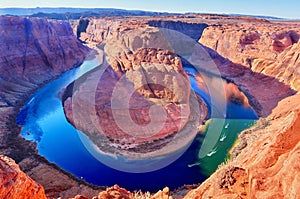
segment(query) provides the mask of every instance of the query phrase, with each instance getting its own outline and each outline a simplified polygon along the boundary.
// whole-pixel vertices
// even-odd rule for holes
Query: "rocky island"
[[[0,96],[1,103],[0,136],[1,156],[0,160],[1,174],[1,182],[0,197],[7,198],[16,196],[26,198],[71,198],[91,198],[95,195],[99,198],[137,198],[138,193],[132,193],[118,186],[107,188],[92,186],[57,167],[38,154],[35,143],[30,142],[19,136],[20,129],[15,122],[15,117],[25,99],[38,88],[57,77],[65,71],[81,64],[92,48],[106,52],[106,67],[100,79],[96,69],[88,74],[93,78],[81,77],[94,83],[96,91],[84,86],[89,81],[76,81],[66,89],[63,99],[66,116],[73,125],[87,132],[91,137],[99,134],[98,126],[109,142],[120,143],[125,136],[124,144],[115,147],[123,150],[122,146],[131,143],[142,145],[150,141],[168,141],[169,136],[175,136],[191,121],[202,122],[207,116],[207,107],[203,100],[194,97],[191,93],[188,76],[181,68],[185,61],[173,52],[161,49],[153,49],[148,46],[141,48],[143,43],[130,37],[117,45],[123,48],[107,48],[118,44],[115,39],[103,49],[104,44],[111,35],[119,34],[138,28],[150,29],[157,27],[176,30],[188,35],[202,46],[210,56],[223,78],[237,86],[247,98],[247,104],[252,106],[260,118],[253,127],[240,133],[236,146],[231,151],[232,158],[199,186],[188,186],[170,193],[167,187],[150,197],[155,198],[207,198],[296,198],[299,194],[299,150],[300,108],[299,104],[300,44],[299,40],[300,30],[300,22],[273,22],[263,19],[217,15],[200,15],[194,14],[174,16],[114,18],[86,18],[84,27],[82,19],[71,22],[72,27],[66,22],[52,21],[44,19],[20,17],[1,17],[0,22],[1,27]],[[112,104],[107,105],[108,97],[114,94],[111,86],[117,84],[121,76],[126,76],[124,85],[133,87],[133,96],[129,101],[130,115],[134,123],[146,125],[151,121],[149,112],[150,106],[159,105],[166,114],[166,118],[157,134],[153,135],[147,128],[141,135],[129,129],[133,133],[129,134],[111,119],[113,113]],[[81,110],[96,110],[96,120],[86,121],[88,113]],[[160,79],[157,71],[167,72],[170,79]],[[190,100],[196,100],[200,111],[194,112],[195,107],[191,106]],[[214,73],[209,68],[209,62],[201,59],[208,64],[202,69]],[[92,104],[87,96],[89,92],[93,92]],[[134,151],[141,151],[141,148],[128,147]],[[145,147],[144,153],[154,149]],[[78,39],[86,43],[90,48],[82,44]],[[142,83],[146,79],[150,79],[147,84]],[[85,125],[91,122],[97,125]],[[126,114],[121,111],[115,114]],[[162,87],[164,82],[168,87]],[[18,166],[10,158],[15,160]]]

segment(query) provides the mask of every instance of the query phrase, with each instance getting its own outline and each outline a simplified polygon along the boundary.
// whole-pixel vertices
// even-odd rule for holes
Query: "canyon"
[[[138,29],[162,28],[176,30],[187,35],[200,45],[211,58],[210,60],[199,57],[192,59],[191,64],[201,63],[201,69],[215,75],[219,72],[223,78],[236,85],[249,99],[249,103],[261,118],[253,127],[242,132],[239,136],[238,143],[231,152],[232,158],[228,163],[221,166],[215,173],[199,186],[171,192],[166,188],[153,195],[152,198],[197,198],[297,198],[299,191],[299,150],[300,108],[299,104],[300,78],[300,44],[299,40],[300,30],[300,22],[272,22],[262,19],[256,19],[249,17],[236,17],[217,15],[196,15],[126,18],[119,17],[100,19],[90,18],[71,21],[72,28],[68,23],[59,21],[49,21],[45,19],[12,17],[0,17],[1,30],[0,49],[1,106],[0,149],[2,154],[0,164],[5,176],[0,179],[6,179],[12,188],[10,193],[30,198],[55,198],[59,197],[91,198],[95,195],[99,198],[135,198],[134,194],[117,186],[109,188],[95,187],[77,179],[37,154],[36,145],[19,136],[20,129],[15,123],[15,117],[25,99],[39,87],[57,77],[65,71],[80,65],[91,50],[79,42],[74,35],[84,42],[91,48],[105,50],[108,39],[111,35],[119,35],[123,32]],[[176,71],[186,79],[186,75],[182,71],[182,60],[177,58],[172,52],[146,48],[147,52],[138,50],[142,43],[133,37],[128,39],[130,52],[122,54],[117,50],[112,52],[106,51],[113,59],[106,59],[111,67],[107,70],[105,82],[110,93],[109,84],[120,74],[129,74],[136,63],[147,62],[150,54],[162,58],[150,60],[158,65],[155,69]],[[157,93],[161,94],[160,100],[174,103],[172,108],[164,107],[174,115],[178,114],[176,99],[172,94],[166,95],[167,91],[160,93],[162,89],[154,86],[153,88],[142,88],[138,91],[137,100],[141,94],[148,96],[147,101],[142,101],[142,106],[138,104],[138,109],[156,101],[152,99]],[[70,96],[65,96],[66,113],[70,121],[75,123],[70,115]],[[20,177],[26,188],[16,189],[15,185],[10,183],[17,181]],[[186,94],[180,94],[183,105],[188,105],[189,89]],[[178,129],[170,128],[171,132],[165,131],[157,136],[161,138]],[[202,113],[200,121],[206,117],[205,106],[201,106]],[[9,197],[5,191],[1,184],[1,191],[4,197]],[[212,71],[211,59],[218,71]],[[20,168],[10,159],[6,155],[17,162]],[[99,97],[101,104],[106,100]],[[147,64],[141,69],[147,70]],[[143,137],[139,142],[146,142]],[[110,45],[116,45],[115,41]],[[21,190],[26,192],[16,192]]]

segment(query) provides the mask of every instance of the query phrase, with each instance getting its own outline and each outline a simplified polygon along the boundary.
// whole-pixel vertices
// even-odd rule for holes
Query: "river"
[[[236,139],[238,133],[252,125],[257,117],[254,111],[250,108],[242,105],[231,103],[227,104],[227,119],[211,118],[207,128],[212,131],[220,125],[222,125],[222,131],[214,148],[204,157],[199,157],[199,152],[205,133],[198,134],[188,149],[179,159],[167,166],[159,170],[145,173],[131,173],[119,171],[111,168],[103,164],[99,161],[87,150],[81,140],[84,139],[91,142],[84,133],[80,132],[67,122],[59,95],[62,89],[82,75],[91,70],[99,65],[98,59],[96,58],[84,62],[80,67],[69,71],[65,73],[59,78],[49,83],[32,95],[25,103],[17,118],[17,124],[22,126],[21,135],[26,139],[37,143],[38,153],[65,170],[73,174],[77,177],[95,185],[110,186],[117,184],[130,190],[143,190],[156,191],[166,186],[174,189],[187,184],[194,184],[204,181],[218,166],[222,162],[227,158],[227,152],[232,146]],[[193,90],[204,98],[207,98],[207,94],[199,89],[195,83],[194,77],[190,76],[191,84]]]

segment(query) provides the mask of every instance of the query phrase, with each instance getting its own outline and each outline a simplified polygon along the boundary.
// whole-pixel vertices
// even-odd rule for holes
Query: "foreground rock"
[[[11,159],[7,157],[1,155],[0,158],[0,198],[6,199],[13,198],[36,199],[46,199],[46,198],[43,187],[35,182],[31,179],[24,173],[20,170],[18,165]]]

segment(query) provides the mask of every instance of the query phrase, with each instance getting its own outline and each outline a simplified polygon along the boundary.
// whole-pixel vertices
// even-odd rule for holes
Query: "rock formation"
[[[11,159],[7,157],[1,155],[0,158],[0,198],[5,199],[15,198],[34,199],[46,199],[46,198],[43,187],[35,182],[31,179],[24,173],[20,170],[18,165]]]
[[[188,78],[182,67],[181,59],[175,54],[167,50],[162,50],[158,48],[147,48],[147,46],[152,46],[151,42],[158,42],[157,29],[153,28],[148,28],[136,33],[125,30],[118,33],[118,37],[114,37],[106,41],[105,51],[108,67],[102,74],[97,71],[91,74],[85,76],[80,79],[86,79],[86,82],[77,84],[78,80],[74,82],[72,87],[73,91],[72,95],[64,97],[64,109],[67,117],[70,122],[79,129],[86,133],[99,147],[105,142],[103,136],[108,137],[111,142],[110,146],[120,144],[119,148],[128,148],[131,150],[147,152],[155,150],[163,146],[168,141],[166,140],[159,144],[156,144],[152,147],[145,144],[155,141],[160,141],[168,137],[171,138],[176,134],[182,130],[189,120],[197,120],[198,123],[206,118],[207,114],[207,109],[205,103],[199,98],[200,110],[190,111],[190,96],[195,98],[190,92],[190,83]],[[99,81],[96,87],[89,86],[95,81]],[[146,36],[148,41],[147,45],[144,44]],[[130,41],[124,45],[124,39]],[[95,98],[95,102],[91,102],[91,98]],[[90,120],[92,114],[96,116]],[[159,43],[165,43],[162,39]],[[94,96],[89,94],[94,92]]]
[[[137,36],[140,29],[153,26],[175,30],[179,27],[179,32],[185,34],[193,39],[201,37],[199,40],[204,49],[209,55],[218,69],[217,73],[228,80],[235,83],[241,91],[245,93],[249,100],[250,105],[254,108],[258,115],[265,117],[270,114],[273,108],[275,108],[279,101],[295,93],[290,87],[281,82],[273,76],[266,75],[259,70],[255,70],[247,66],[247,61],[239,61],[241,58],[250,60],[252,55],[255,54],[267,57],[264,62],[268,62],[271,54],[275,63],[275,55],[277,51],[270,53],[269,46],[266,46],[263,41],[271,40],[267,29],[275,30],[278,24],[272,24],[266,20],[257,19],[246,17],[237,17],[210,15],[200,15],[180,17],[168,17],[145,18],[147,17],[136,18],[88,19],[89,23],[85,31],[81,33],[80,39],[93,46],[103,47],[108,37],[119,35],[120,32],[131,30],[137,31]],[[257,38],[259,33],[250,35],[243,32],[249,26],[253,28],[258,24],[262,24],[261,26],[265,27],[264,32],[264,39],[258,44],[251,44],[250,40]],[[202,66],[201,70],[206,70],[211,72],[209,66],[211,66],[211,60],[199,58],[199,53],[195,53],[198,54],[192,59],[195,61],[199,60]],[[162,49],[168,49],[168,45],[162,41],[157,41],[156,44],[161,46]],[[177,45],[181,47],[181,52],[190,51],[189,47],[187,50],[181,42]],[[295,42],[298,38],[292,30],[289,35],[293,35],[291,40]],[[176,40],[180,41],[180,39],[185,40],[184,36],[177,36]],[[286,30],[290,27],[297,27],[292,24],[287,24]],[[79,26],[73,23],[74,30],[78,30]],[[194,27],[199,31],[198,35],[192,30]],[[129,41],[132,44],[138,45],[138,41]],[[220,40],[218,49],[215,47],[218,42]],[[226,42],[231,44],[226,46]],[[268,84],[268,89],[264,86]],[[132,46],[133,50],[136,47]],[[298,58],[295,55],[294,59]],[[249,48],[250,50],[244,50]],[[241,46],[246,45],[246,47]]]
[[[195,198],[222,198],[226,197],[231,198],[237,197],[244,198],[296,198],[300,195],[299,182],[300,178],[299,174],[299,163],[300,159],[299,152],[299,145],[300,137],[298,132],[300,128],[300,107],[299,105],[300,95],[295,95],[282,100],[269,117],[265,119],[260,119],[256,125],[248,130],[246,130],[239,135],[240,143],[233,153],[235,157],[233,161],[222,167],[218,170],[198,188],[189,192],[185,197],[186,199]]]
[[[220,54],[236,63],[249,67],[253,71],[273,77],[291,86],[292,89],[299,90],[299,67],[299,52],[296,51],[299,47],[300,30],[299,23],[270,22],[260,23],[255,22],[247,23],[230,23],[222,22],[217,25],[212,25],[205,29],[199,42],[211,48]]]

